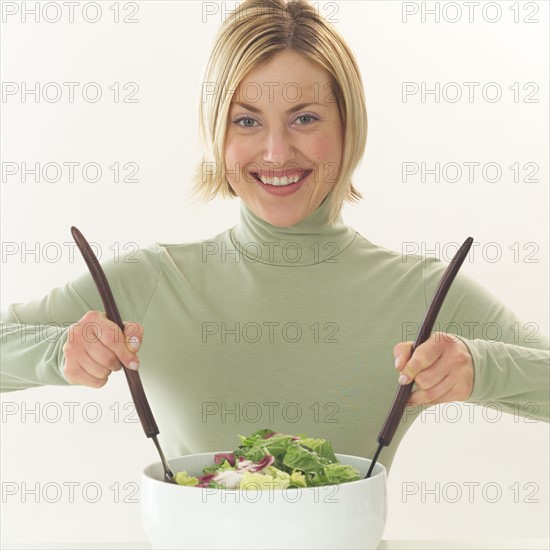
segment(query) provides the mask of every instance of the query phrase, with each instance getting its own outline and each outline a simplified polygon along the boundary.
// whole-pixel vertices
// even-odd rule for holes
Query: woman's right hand
[[[117,324],[107,318],[105,313],[97,311],[89,311],[79,321],[68,327],[69,335],[63,349],[65,362],[64,367],[64,376],[70,383],[97,388],[103,387],[107,382],[110,374],[121,369],[122,365],[133,370],[138,370],[139,360],[136,354],[143,339],[144,328],[138,323],[124,323],[125,329],[124,334]]]

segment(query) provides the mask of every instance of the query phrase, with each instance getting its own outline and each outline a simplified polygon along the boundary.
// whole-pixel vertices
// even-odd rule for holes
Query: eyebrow
[[[308,103],[303,103],[295,106],[287,110],[287,113],[292,113],[300,110],[308,106],[313,105],[324,106],[324,104],[316,102],[312,102]],[[238,105],[252,112],[257,113],[261,113],[261,110],[254,106],[239,102],[234,102],[233,105]]]

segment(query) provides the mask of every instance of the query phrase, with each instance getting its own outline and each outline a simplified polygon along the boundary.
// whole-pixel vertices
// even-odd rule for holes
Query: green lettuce
[[[203,468],[203,474],[216,474],[225,470],[235,470],[237,477],[241,474],[241,479],[235,482],[238,488],[274,489],[301,488],[345,483],[361,479],[359,471],[352,466],[340,464],[329,441],[321,438],[310,438],[302,434],[295,436],[287,434],[277,433],[269,429],[260,429],[247,436],[239,435],[240,444],[232,453],[235,459],[235,467],[226,459],[220,464],[209,465]],[[179,484],[195,486],[200,483],[197,478],[188,476],[187,472],[178,472],[175,479]],[[214,479],[207,479],[202,486],[224,488]],[[267,455],[273,457],[269,466],[265,465]],[[243,462],[242,470],[238,467]],[[263,459],[265,463],[258,465]]]
[[[189,476],[185,471],[181,471],[176,473],[174,478],[177,484],[178,484],[186,486],[196,486],[199,482],[197,478]]]

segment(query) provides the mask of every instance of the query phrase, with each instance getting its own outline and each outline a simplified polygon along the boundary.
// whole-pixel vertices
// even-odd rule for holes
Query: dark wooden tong
[[[425,342],[429,337],[436,319],[442,306],[447,293],[453,281],[470,249],[473,239],[472,237],[468,237],[464,242],[453,258],[440,281],[428,310],[423,320],[418,334],[411,351],[411,356],[419,345]],[[389,445],[396,431],[411,393],[413,384],[412,382],[405,385],[401,385],[398,390],[384,424],[377,438],[379,445],[365,478],[369,478],[376,462],[383,447]]]
[[[125,328],[122,321],[109,284],[98,260],[86,239],[76,227],[72,225],[71,233],[86,263],[98,290],[108,319],[116,323],[123,333]],[[174,476],[163,453],[157,438],[159,431],[142,385],[139,373],[123,366],[123,368],[138,415],[146,436],[153,439],[163,465],[166,482],[175,483]]]

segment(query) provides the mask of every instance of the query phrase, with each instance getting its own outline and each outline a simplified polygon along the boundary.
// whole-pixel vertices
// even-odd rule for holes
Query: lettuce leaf
[[[179,484],[185,486],[196,486],[199,482],[197,478],[195,477],[189,476],[185,471],[181,471],[176,473],[174,478],[177,484]]]
[[[345,465],[337,463],[333,463],[327,465],[324,470],[324,473],[327,479],[330,484],[337,484],[359,480],[360,476],[359,471],[353,467],[349,465]]]
[[[284,489],[288,488],[290,481],[290,475],[288,479],[281,477],[275,477],[271,475],[258,473],[247,472],[244,473],[243,479],[239,482],[239,488],[242,489]]]
[[[325,458],[330,462],[338,462],[333,450],[332,444],[328,441],[324,439],[302,438],[298,442],[299,444],[304,445],[324,458]]]
[[[288,446],[287,451],[283,459],[283,463],[295,470],[299,470],[307,474],[313,474],[322,475],[324,467],[330,462],[325,458],[320,456],[316,453],[305,448],[299,445],[294,444]]]

